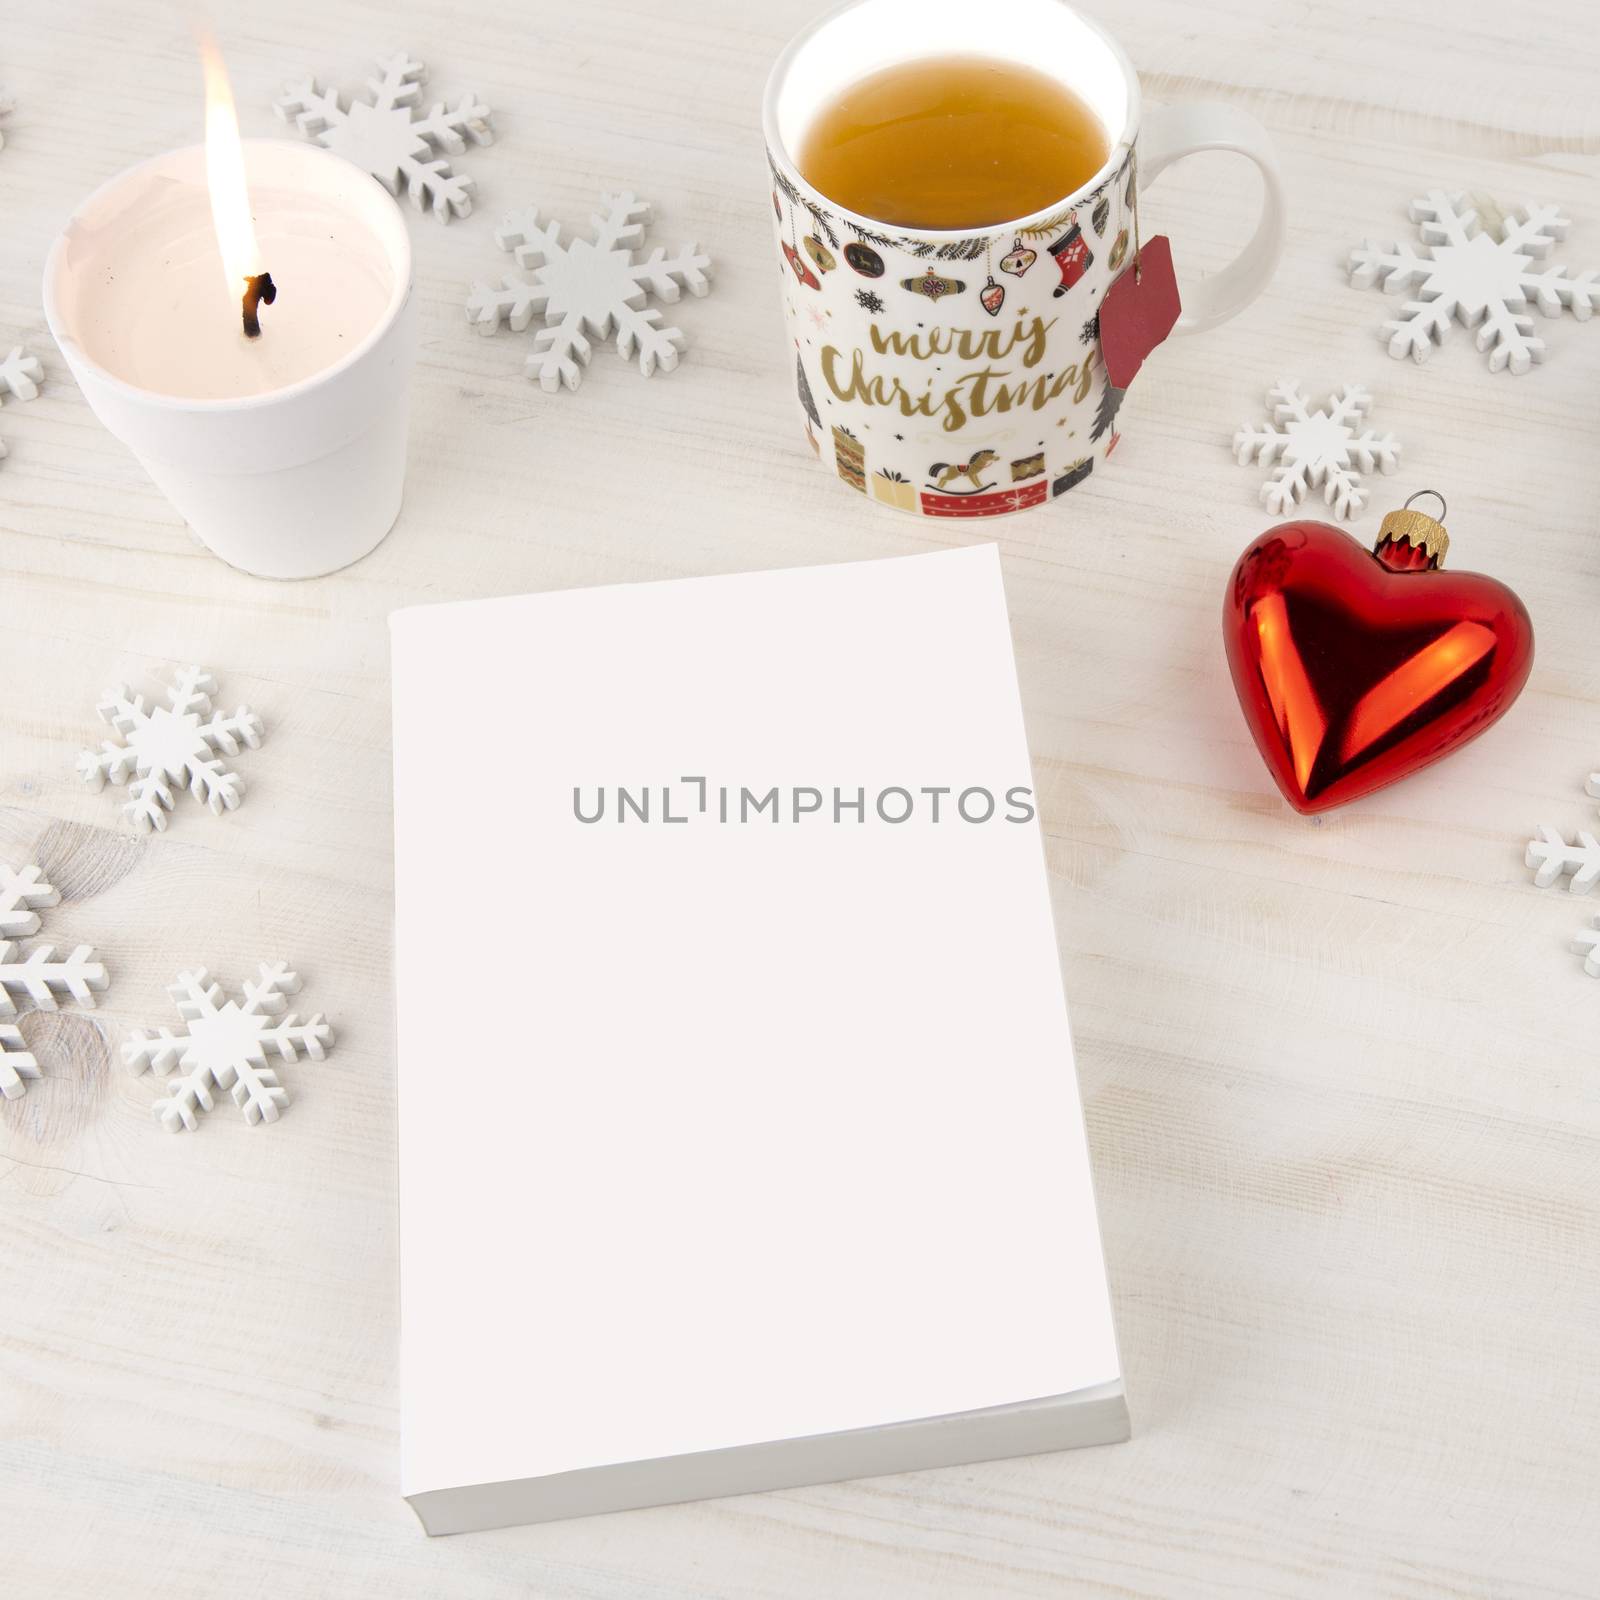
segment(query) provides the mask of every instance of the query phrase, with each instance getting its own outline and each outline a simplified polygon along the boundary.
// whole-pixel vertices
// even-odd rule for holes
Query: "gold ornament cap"
[[[1442,565],[1449,546],[1449,537],[1442,519],[1448,512],[1444,497],[1437,491],[1427,489],[1409,496],[1401,509],[1389,513],[1382,519],[1377,549],[1387,542],[1404,542],[1423,551],[1435,568]],[[1413,500],[1429,495],[1440,503],[1439,520],[1411,508]]]

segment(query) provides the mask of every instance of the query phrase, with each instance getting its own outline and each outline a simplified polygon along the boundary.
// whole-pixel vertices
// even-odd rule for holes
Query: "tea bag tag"
[[[1145,241],[1132,262],[1112,284],[1102,303],[1099,315],[1100,346],[1107,379],[1112,388],[1127,389],[1148,354],[1171,334],[1181,310],[1169,239],[1162,234]]]

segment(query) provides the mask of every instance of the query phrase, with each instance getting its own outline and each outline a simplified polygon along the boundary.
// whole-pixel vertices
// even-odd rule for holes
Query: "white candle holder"
[[[304,578],[336,571],[372,551],[398,517],[403,492],[410,379],[417,348],[410,243],[403,217],[382,187],[366,173],[326,151],[285,141],[245,140],[242,148],[267,270],[273,225],[337,259],[363,254],[388,278],[380,315],[360,306],[367,331],[341,354],[338,328],[312,272],[278,278],[279,305],[261,312],[263,336],[245,357],[242,332],[196,310],[191,343],[178,349],[171,384],[201,391],[170,393],[129,378],[141,368],[132,354],[142,306],[115,274],[140,268],[168,298],[160,315],[174,316],[159,229],[182,217],[192,263],[202,248],[196,229],[209,228],[204,148],[198,145],[156,157],[112,178],[80,207],[52,247],[45,267],[43,297],[49,328],[96,416],[129,448],[209,550],[236,568],[267,578]],[[227,393],[241,364],[290,357],[308,374],[259,393]],[[308,347],[303,330],[312,311],[324,321]],[[215,373],[204,369],[209,348],[221,352]],[[287,317],[291,294],[301,321],[292,326]],[[226,289],[218,264],[214,284],[217,297]],[[302,349],[292,349],[291,326],[300,332]],[[150,364],[148,338],[138,357]]]

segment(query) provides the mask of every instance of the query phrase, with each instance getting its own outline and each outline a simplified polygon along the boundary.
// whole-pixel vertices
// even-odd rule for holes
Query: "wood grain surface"
[[[1088,0],[1125,42],[1154,101],[1215,97],[1250,109],[1274,131],[1293,198],[1288,248],[1275,285],[1234,325],[1159,353],[1130,395],[1112,468],[1049,509],[986,526],[904,518],[861,501],[817,468],[800,435],[778,305],[757,115],[765,69],[809,2],[297,0],[220,11],[246,133],[274,133],[269,103],[284,79],[309,70],[358,87],[374,51],[403,45],[429,63],[437,92],[483,91],[501,139],[460,162],[480,183],[480,210],[458,225],[413,219],[423,322],[407,509],[385,545],[347,573],[295,586],[250,580],[207,556],[84,404],[43,328],[38,281],[47,246],[77,199],[128,162],[199,137],[200,77],[177,11],[120,0],[57,0],[0,18],[0,76],[19,97],[0,157],[0,349],[20,338],[46,361],[45,394],[0,419],[0,861],[38,860],[64,892],[46,934],[99,947],[114,979],[100,1009],[21,1019],[46,1076],[0,1110],[0,1584],[8,1600],[562,1596],[649,1600],[910,1596],[1594,1600],[1600,1577],[1600,988],[1566,947],[1598,903],[1531,887],[1520,849],[1537,822],[1596,828],[1581,780],[1600,764],[1600,324],[1550,323],[1548,365],[1526,377],[1492,376],[1461,333],[1424,368],[1389,361],[1374,334],[1393,303],[1344,282],[1349,245],[1407,236],[1406,201],[1435,185],[1560,203],[1575,220],[1559,260],[1600,265],[1600,44],[1591,0],[1514,11],[1495,0],[1339,6],[1302,0]],[[1135,1426],[1128,1446],[428,1542],[397,1494],[387,612],[412,602],[895,554],[994,537],[1001,540]],[[1217,621],[1229,566],[1266,519],[1226,442],[1281,373],[1315,388],[1364,380],[1406,454],[1355,531],[1423,485],[1450,497],[1453,565],[1490,570],[1524,595],[1539,632],[1532,682],[1507,722],[1439,769],[1319,822],[1288,813],[1248,744],[1224,668]],[[491,234],[500,210],[533,200],[579,225],[602,189],[625,185],[656,202],[663,242],[698,237],[718,264],[712,296],[676,309],[692,345],[678,373],[649,381],[602,351],[577,395],[546,396],[521,377],[522,339],[472,335],[461,308],[469,284],[502,268]],[[164,985],[195,962],[231,983],[284,955],[340,1031],[330,1060],[284,1068],[296,1102],[277,1127],[250,1130],[225,1106],[191,1136],[164,1135],[116,1050],[127,1027],[176,1021]],[[164,838],[136,839],[71,770],[106,681],[147,681],[193,659],[267,719],[242,810],[218,821],[185,799]],[[1222,157],[1186,161],[1147,197],[1186,275],[1220,265],[1248,229],[1254,179]],[[495,1115],[483,1075],[447,1053],[451,1011],[491,997],[440,992],[440,1115]],[[453,773],[464,831],[483,772]],[[451,918],[442,860],[439,938],[472,940]]]

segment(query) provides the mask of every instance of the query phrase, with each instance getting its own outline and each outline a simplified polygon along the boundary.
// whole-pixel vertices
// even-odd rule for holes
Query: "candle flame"
[[[209,29],[200,29],[197,36],[204,70],[206,105],[206,168],[212,216],[230,299],[237,300],[245,293],[246,281],[264,271],[253,223],[238,124],[226,65]]]

